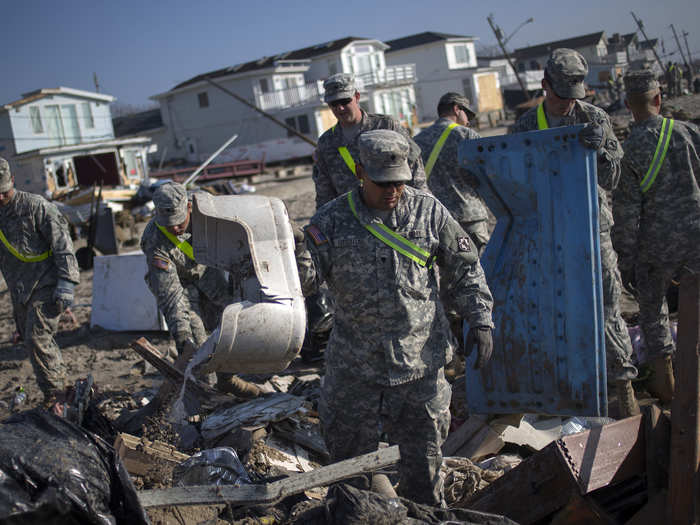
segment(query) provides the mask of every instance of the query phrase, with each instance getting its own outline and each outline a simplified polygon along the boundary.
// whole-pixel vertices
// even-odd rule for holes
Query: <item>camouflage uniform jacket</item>
[[[605,111],[591,104],[577,100],[571,115],[565,116],[559,126],[568,126],[592,122],[597,123],[603,127],[604,133],[603,145],[597,156],[598,199],[599,209],[599,227],[601,232],[609,231],[614,223],[608,200],[608,192],[613,191],[618,184],[621,172],[621,160],[623,156],[623,150],[614,134],[610,120]],[[538,130],[537,117],[537,106],[529,110],[518,119],[511,130],[512,133]]]
[[[325,205],[315,214],[306,230],[306,250],[298,254],[297,258],[304,295],[313,294],[324,280],[328,283],[336,304],[334,324],[328,345],[326,366],[353,370],[364,380],[392,386],[412,381],[444,366],[450,352],[449,328],[439,297],[435,271],[419,265],[375,238],[351,212],[346,194]],[[493,301],[473,243],[443,205],[431,195],[406,186],[397,206],[384,224],[435,256],[441,272],[453,283],[449,299],[456,310],[474,326],[492,326],[491,313]],[[364,205],[358,188],[351,193],[362,223],[379,222],[374,213]]]
[[[36,262],[24,262],[15,257],[4,245],[0,243],[0,268],[10,291],[13,304],[25,304],[36,289],[48,286],[55,286],[58,278],[75,283],[79,283],[79,272],[66,220],[55,205],[38,195],[17,190],[11,201],[5,206],[0,206],[0,228],[8,242],[21,254],[26,256],[39,255],[50,250],[51,254],[46,259]]]
[[[321,135],[315,154],[316,158],[313,170],[313,176],[316,192],[316,209],[337,197],[359,186],[359,180],[347,165],[337,149],[346,146],[355,163],[359,163],[359,153],[356,136],[353,140],[348,142],[344,136],[340,125],[336,124]],[[410,148],[408,162],[413,174],[413,181],[409,183],[413,187],[427,191],[424,169],[420,154],[420,149],[410,138],[406,129],[394,118],[386,115],[368,114],[362,111],[362,118],[358,135],[365,131],[377,129],[387,129],[400,132],[407,138]]]
[[[471,222],[489,219],[485,205],[472,186],[473,182],[469,179],[469,174],[458,165],[458,144],[464,140],[479,139],[480,135],[468,127],[462,126],[455,126],[448,136],[427,180],[431,192],[447,207],[458,222]],[[446,128],[453,122],[446,118],[440,118],[435,123],[418,134],[414,139],[422,151],[422,159],[425,166],[436,143]]]
[[[192,311],[188,295],[188,288],[195,288],[199,290],[206,272],[211,269],[191,259],[171,242],[157,227],[156,219],[152,219],[144,230],[141,241],[141,248],[146,256],[147,272],[145,279],[150,289],[156,298],[157,304],[167,323],[169,330],[176,342],[193,338],[191,331],[190,315],[196,315]],[[179,241],[187,241],[191,243],[191,233],[186,233],[177,237]],[[204,294],[211,295],[212,290],[201,290]]]
[[[614,194],[615,226],[613,230],[613,239],[620,258],[620,268],[631,269],[637,259],[650,263],[681,261],[698,258],[700,241],[700,130],[693,124],[675,120],[666,156],[653,183],[645,193],[641,191],[640,184],[651,164],[657,145],[663,120],[661,116],[653,116],[641,122],[631,124],[630,134],[624,144],[625,154],[622,164],[622,175],[620,183]]]

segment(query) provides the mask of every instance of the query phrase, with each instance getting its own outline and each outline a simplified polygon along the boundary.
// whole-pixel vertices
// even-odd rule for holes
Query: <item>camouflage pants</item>
[[[633,351],[630,336],[625,322],[621,315],[620,300],[622,293],[621,277],[617,265],[617,255],[613,248],[611,239],[610,232],[600,232],[600,250],[602,270],[604,312],[606,363],[608,381],[631,379],[637,377],[637,371],[632,363],[631,358]]]
[[[671,283],[672,278],[679,273],[684,264],[662,263],[645,263],[639,262],[635,269],[637,292],[637,298],[639,305],[640,323],[649,359],[664,355],[671,355],[674,351],[675,347],[670,330],[666,293]],[[687,265],[695,270],[700,270],[700,260]]]
[[[65,369],[60,349],[55,341],[54,336],[58,329],[59,320],[62,313],[53,298],[54,287],[44,287],[34,291],[26,304],[13,304],[15,320],[29,355],[38,386],[47,398],[53,394],[64,389]]]
[[[368,383],[347,370],[329,370],[324,377],[319,406],[322,433],[333,461],[339,461],[376,450],[382,433],[386,433],[390,444],[399,444],[401,459],[399,467],[399,494],[417,502],[435,505],[442,502],[442,483],[439,472],[442,461],[441,447],[449,429],[450,417],[449,408],[451,389],[444,376],[444,369],[439,369],[416,381],[392,387]]]

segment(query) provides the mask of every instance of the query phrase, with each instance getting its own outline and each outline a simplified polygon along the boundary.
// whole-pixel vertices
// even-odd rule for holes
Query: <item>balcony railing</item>
[[[372,87],[378,87],[402,85],[414,83],[417,79],[415,69],[415,64],[403,64],[405,65],[387,66],[386,68],[356,75],[356,79],[360,85],[366,89]]]
[[[280,109],[304,105],[315,102],[321,102],[323,91],[322,82],[318,81],[310,84],[264,93],[256,93],[256,104],[260,109],[265,110]]]

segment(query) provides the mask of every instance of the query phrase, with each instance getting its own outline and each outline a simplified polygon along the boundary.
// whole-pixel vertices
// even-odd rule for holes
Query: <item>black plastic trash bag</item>
[[[11,416],[0,424],[0,523],[25,524],[149,524],[149,520],[140,504],[135,490],[125,469],[113,448],[100,438],[71,422],[44,411],[34,409]]]
[[[233,485],[250,484],[251,481],[243,465],[240,461],[235,450],[229,447],[218,447],[198,452],[175,467],[173,471],[173,479],[174,485],[179,487],[195,485]]]

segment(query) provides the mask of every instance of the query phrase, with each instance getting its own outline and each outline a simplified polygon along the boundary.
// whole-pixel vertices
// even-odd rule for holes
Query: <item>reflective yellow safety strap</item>
[[[539,130],[543,130],[548,129],[548,125],[546,117],[544,110],[544,101],[537,106],[537,122]]]
[[[193,249],[190,243],[186,241],[180,241],[176,236],[171,233],[164,227],[158,224],[156,224],[159,230],[181,251],[189,258],[194,261]]]
[[[455,122],[453,122],[445,129],[436,143],[433,148],[427,162],[425,168],[426,180],[429,179],[431,173],[435,163],[448,137],[451,132],[458,124]]]
[[[18,259],[23,262],[39,262],[47,259],[52,253],[51,249],[38,255],[26,255],[22,254],[13,247],[6,238],[1,229],[0,231],[0,241],[4,244],[8,251]]]
[[[348,192],[348,198],[349,206],[356,219],[373,235],[381,241],[403,255],[414,261],[424,267],[431,268],[434,258],[431,254],[390,229],[383,224],[364,224],[357,213],[352,196],[352,192]]]
[[[356,175],[356,171],[355,162],[350,153],[347,147],[343,146],[337,148],[341,156],[352,173]]]
[[[674,120],[670,119],[664,118],[662,124],[661,132],[658,141],[657,146],[652,161],[644,178],[640,183],[642,193],[647,192],[654,182],[667,153],[670,141]]]

